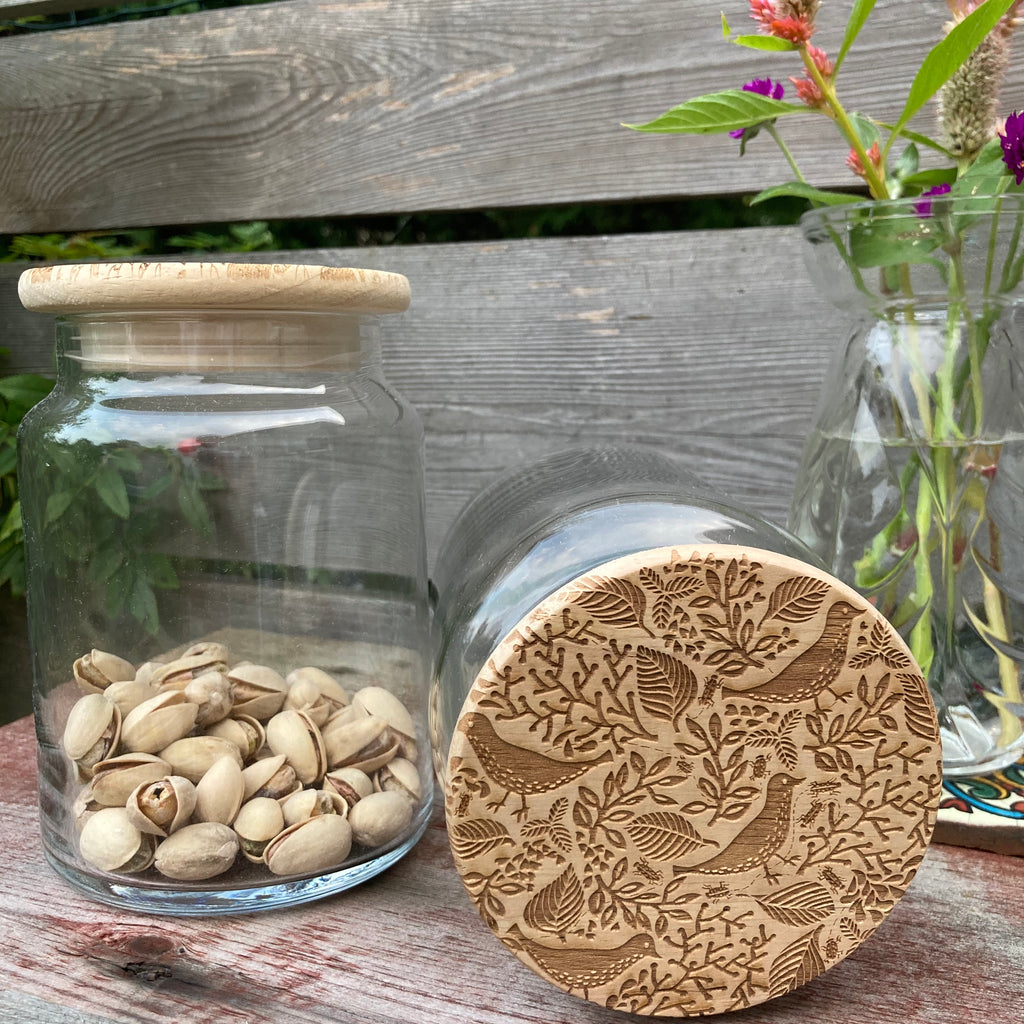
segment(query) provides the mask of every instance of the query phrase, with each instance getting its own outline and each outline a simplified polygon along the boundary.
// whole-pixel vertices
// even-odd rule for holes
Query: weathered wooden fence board
[[[410,277],[414,301],[407,315],[384,319],[386,374],[423,414],[427,434],[429,533],[433,553],[458,508],[493,472],[522,458],[573,444],[622,440],[662,443],[685,453],[698,473],[773,518],[783,519],[798,458],[831,350],[843,330],[842,316],[814,294],[805,274],[796,228],[603,237],[260,254],[246,258],[303,260],[395,270]],[[17,303],[12,282],[20,268],[9,264],[0,269],[0,332],[15,352],[14,367],[44,371],[52,366],[51,318],[25,313]]]
[[[699,92],[738,87],[752,76],[797,74],[795,58],[754,52],[722,41],[718,2],[545,0],[290,1],[281,3],[0,39],[0,103],[5,123],[0,145],[0,232],[62,230],[273,217],[304,217],[755,191],[792,174],[768,137],[757,140],[744,160],[728,139],[638,136],[620,127],[622,121],[644,121]],[[904,3],[879,4],[842,73],[850,107],[893,120],[922,55],[940,36],[946,4],[927,0],[906,18]],[[844,164],[845,148],[826,140],[832,131],[820,119],[801,117],[785,127],[808,177],[820,185],[857,185]],[[836,52],[847,5],[827,5],[820,14],[820,43]],[[1009,104],[1024,86],[1024,62],[1016,61],[1006,89]],[[746,3],[736,0],[729,14],[734,26],[747,30]]]

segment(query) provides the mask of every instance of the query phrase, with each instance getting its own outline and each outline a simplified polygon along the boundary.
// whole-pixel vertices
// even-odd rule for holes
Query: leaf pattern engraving
[[[767,610],[762,620],[762,624],[773,619],[794,623],[806,622],[818,614],[823,602],[830,592],[830,585],[823,580],[810,577],[797,576],[789,579],[778,586],[771,595]]]
[[[564,933],[577,922],[583,910],[585,901],[583,889],[577,874],[571,865],[550,883],[541,889],[527,904],[523,913],[523,918],[527,925],[538,930],[558,934]]]
[[[936,727],[936,715],[926,680],[921,675],[914,673],[900,673],[898,677],[903,687],[907,726],[914,735],[926,739],[932,736]]]
[[[777,997],[805,984],[821,974],[826,968],[818,946],[817,932],[813,932],[799,938],[785,948],[772,964],[769,976],[769,991],[772,998]]]
[[[464,859],[469,859],[491,851],[505,844],[513,844],[513,839],[503,825],[499,821],[484,819],[473,819],[459,822],[449,828],[450,842],[456,854]]]
[[[702,838],[684,816],[677,813],[666,811],[656,811],[636,817],[626,828],[633,841],[643,854],[657,860],[671,860],[682,856],[706,844],[706,840]]]
[[[642,626],[646,603],[645,595],[639,587],[629,581],[598,576],[590,576],[580,582],[578,592],[571,595],[574,602],[604,624],[615,626]]]
[[[758,899],[759,903],[773,919],[785,925],[804,926],[819,923],[834,913],[835,907],[833,897],[826,887],[817,882],[809,881],[797,883]]]
[[[637,650],[637,690],[642,708],[653,717],[669,721],[676,725],[681,715],[696,696],[697,682],[695,674],[684,662],[667,654],[641,645]]]

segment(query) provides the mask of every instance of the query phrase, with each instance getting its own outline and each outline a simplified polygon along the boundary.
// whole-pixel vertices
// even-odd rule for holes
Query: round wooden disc
[[[647,551],[616,560],[578,578],[536,607],[501,643],[473,684],[449,751],[446,803],[450,840],[465,887],[494,934],[526,965],[564,990],[625,1012],[683,1017],[737,1009],[792,991],[846,956],[875,930],[906,889],[923,855],[934,824],[941,784],[941,754],[935,713],[924,680],[896,631],[857,592],[800,562],[762,550],[717,546]]]

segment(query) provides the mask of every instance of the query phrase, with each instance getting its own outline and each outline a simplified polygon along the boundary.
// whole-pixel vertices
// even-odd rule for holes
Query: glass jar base
[[[941,735],[943,746],[943,759],[942,766],[943,776],[949,778],[960,778],[986,774],[1004,769],[1024,757],[1024,733],[1013,745],[989,751],[979,757],[968,759],[950,757],[947,753],[949,737],[946,730],[942,728]]]
[[[62,878],[92,898],[107,905],[134,912],[183,917],[225,916],[290,907],[318,900],[350,889],[381,873],[404,857],[420,839],[429,821],[432,806],[429,801],[413,822],[411,832],[399,844],[376,857],[329,873],[307,878],[282,880],[261,885],[232,888],[159,888],[131,884],[130,876],[124,876],[125,881],[118,881],[112,876],[96,876],[83,873],[44,847],[46,859]]]

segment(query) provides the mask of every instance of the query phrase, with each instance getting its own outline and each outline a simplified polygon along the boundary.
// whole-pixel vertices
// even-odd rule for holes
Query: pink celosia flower
[[[743,85],[741,90],[751,92],[777,100],[781,100],[784,95],[784,86],[780,83],[773,83],[769,77],[762,79],[755,79]],[[738,139],[742,138],[749,128],[743,128],[728,132],[730,136]]]
[[[802,78],[791,77],[790,81],[794,85],[798,98],[808,106],[813,107],[820,107],[824,105],[824,97],[821,90],[816,81],[808,75]],[[834,72],[834,65],[828,58],[824,51],[812,44],[808,44],[806,50],[818,71],[824,79],[829,80]]]
[[[1014,175],[1017,186],[1024,183],[1024,113],[1015,111],[1006,118],[1005,124],[999,133],[1003,154],[1003,160],[1009,170]]]
[[[867,178],[867,174],[859,155],[852,147],[846,159],[846,166],[855,174],[862,178]],[[879,168],[881,161],[881,153],[877,140],[867,151],[867,155],[876,170]]]
[[[790,17],[773,19],[770,26],[770,34],[779,38],[785,39],[796,45],[804,45],[808,43],[813,33],[813,27],[806,17]]]

